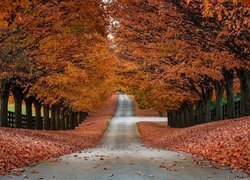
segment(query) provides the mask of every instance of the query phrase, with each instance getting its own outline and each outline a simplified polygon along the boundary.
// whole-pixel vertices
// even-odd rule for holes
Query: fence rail
[[[211,112],[210,110],[211,115],[211,119],[206,117],[205,116],[205,109],[202,109],[202,113],[201,111],[198,118],[197,114],[197,110],[192,111],[193,115],[193,118],[190,118],[190,113],[186,111],[173,111],[168,113],[168,125],[171,127],[176,127],[181,128],[199,124],[202,124],[208,122],[212,122],[221,119],[221,120],[227,119],[228,119],[227,110],[227,104],[224,104],[222,107],[222,119],[221,118],[221,117],[216,118],[216,107],[211,105]],[[242,109],[242,102],[238,97],[238,99],[234,101],[234,118],[237,118],[242,116],[241,107]]]
[[[13,112],[8,111],[8,126],[11,127],[15,127],[15,113]],[[22,115],[22,127],[24,128],[28,127],[26,125],[26,115]],[[32,116],[32,126],[34,130],[36,127],[36,117],[34,116]],[[43,124],[42,124],[44,127],[44,117],[42,117],[42,120]]]
[[[234,102],[235,110],[235,118],[240,117],[241,115],[241,100],[238,100]],[[223,105],[222,110],[223,117],[222,120],[227,119],[227,104],[225,105]],[[215,121],[216,119],[216,108],[215,108],[211,110],[211,121]],[[194,115],[194,119],[197,120],[197,115]]]

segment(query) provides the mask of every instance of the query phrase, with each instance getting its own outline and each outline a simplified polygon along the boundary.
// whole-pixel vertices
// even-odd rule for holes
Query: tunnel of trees
[[[185,127],[217,120],[228,119],[250,115],[250,69],[249,52],[250,44],[249,5],[248,1],[226,0],[120,0],[113,1],[87,0],[68,1],[64,0],[41,1],[37,0],[22,0],[16,1],[2,0],[0,4],[0,85],[0,125],[20,128],[57,130],[72,129],[83,121],[89,111],[101,106],[105,101],[117,88],[134,95],[142,108],[153,108],[162,112],[166,111],[168,115],[168,122],[170,127]],[[10,96],[14,96],[15,108],[15,114],[8,113],[8,100]],[[26,108],[26,116],[22,116],[22,105],[25,101]],[[35,117],[32,116],[32,104],[35,108]],[[15,123],[10,122],[11,117]]]
[[[0,100],[1,104],[0,109],[0,125],[6,127],[10,126],[18,128],[57,130],[73,129],[87,117],[87,112],[101,106],[103,102],[108,98],[113,91],[115,81],[114,68],[115,59],[109,49],[109,43],[106,38],[107,34],[106,28],[107,24],[107,19],[100,1],[96,0],[58,1],[21,0],[17,1],[3,0],[0,4],[0,85]],[[8,112],[8,105],[9,97],[14,97],[15,109],[14,113]],[[22,115],[22,108],[25,108],[26,115]]]

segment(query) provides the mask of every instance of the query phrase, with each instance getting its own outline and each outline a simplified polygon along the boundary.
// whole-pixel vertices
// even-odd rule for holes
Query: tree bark
[[[212,99],[213,91],[212,89],[207,89],[206,93],[206,97],[204,98],[205,100],[205,122],[211,122],[211,103]]]
[[[189,103],[185,102],[184,105],[183,109],[184,113],[185,127],[191,126],[190,120],[189,117],[188,104]]]
[[[83,113],[83,118],[82,122],[87,118],[88,114],[88,112],[83,112],[82,115]]]
[[[83,121],[83,116],[84,118],[83,113],[83,112],[78,113],[80,114],[80,119],[79,123],[80,125]]]
[[[77,117],[78,113],[76,112],[74,112],[75,123],[75,127],[79,126],[77,125],[78,123],[78,118]]]
[[[75,113],[75,117],[76,127],[80,126],[79,125],[79,113],[77,112]]]
[[[233,81],[234,78],[233,71],[229,71],[225,70],[224,73],[223,73],[226,84],[226,88],[227,102],[227,117],[225,118],[234,118],[235,116],[235,111],[234,98]]]
[[[14,87],[12,90],[14,96],[15,106],[15,127],[18,128],[22,128],[22,108],[23,96],[22,89],[18,87]]]
[[[88,112],[84,112],[85,116],[85,120],[89,115]]]
[[[216,98],[216,120],[222,120],[223,118],[223,108],[222,101],[223,95],[225,88],[224,84],[219,82],[215,82],[215,86]]]
[[[32,112],[32,108],[33,98],[27,98],[25,99],[26,109],[26,128],[29,129],[33,129],[33,121]]]
[[[169,111],[167,112],[168,122],[168,126],[171,127],[172,127],[172,120],[171,115],[171,111]]]
[[[178,125],[177,126],[176,112],[175,111],[171,111],[171,115],[170,113],[171,117],[171,119],[173,126],[173,127],[177,127]]]
[[[75,129],[75,117],[74,112],[70,111],[69,114],[70,125],[70,129]]]
[[[70,123],[69,118],[69,113],[66,113],[65,116],[66,123],[65,128],[67,130],[71,129],[70,128],[70,124],[69,121]]]
[[[50,125],[49,112],[50,108],[49,105],[43,105],[44,117],[44,129],[46,130],[50,130]]]
[[[65,114],[64,109],[61,109],[60,114],[61,125],[61,129],[64,130],[66,129],[65,122]]]
[[[60,119],[60,109],[61,108],[57,107],[55,109],[55,118],[56,126],[56,130],[60,130],[61,129],[60,122],[61,124]]]
[[[190,124],[190,126],[195,125],[197,124],[195,120],[194,122],[194,113],[193,106],[190,104],[189,103],[187,107],[188,111],[189,118]]]
[[[196,105],[197,120],[197,124],[201,124],[204,123],[203,109],[202,102],[201,100],[197,102]]]
[[[82,120],[82,113],[80,112],[78,112],[78,119],[79,117],[78,122],[79,120],[79,126],[81,124]]]
[[[8,108],[9,92],[10,88],[9,83],[8,83],[4,81],[1,82],[0,93],[0,126],[7,127],[8,127]]]
[[[241,91],[242,99],[241,112],[241,116],[250,116],[250,71],[241,70],[237,70],[237,74],[240,80]]]
[[[181,112],[176,110],[175,112],[177,127],[180,128],[181,128],[181,124],[182,126],[181,121]]]
[[[181,128],[187,127],[186,126],[185,121],[184,110],[182,109],[180,110],[180,114]]]
[[[50,129],[52,130],[56,130],[56,126],[55,115],[55,107],[53,104],[51,107],[51,120]]]
[[[34,101],[35,109],[36,123],[36,129],[41,130],[43,129],[43,124],[41,114],[41,107],[42,107],[41,103],[37,100]]]

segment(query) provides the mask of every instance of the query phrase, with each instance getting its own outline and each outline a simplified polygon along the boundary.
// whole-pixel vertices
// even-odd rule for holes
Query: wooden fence
[[[236,118],[241,116],[241,100],[238,100],[234,102],[235,108],[235,118]],[[211,121],[215,121],[216,119],[216,108],[215,108],[211,110]],[[226,119],[227,119],[227,104],[225,105],[223,105],[223,113],[222,111],[223,115],[223,120]],[[194,119],[197,119],[197,117],[195,114]]]
[[[15,113],[13,112],[8,111],[8,126],[11,127],[15,127]],[[26,128],[26,115],[22,115],[22,127],[25,128]],[[36,127],[36,117],[34,116],[32,116],[32,126],[34,130]],[[44,119],[42,116],[42,121],[44,124]],[[43,124],[42,124],[43,126],[45,125]]]

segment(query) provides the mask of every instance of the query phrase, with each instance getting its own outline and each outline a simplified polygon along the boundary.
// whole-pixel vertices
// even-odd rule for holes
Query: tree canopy
[[[90,111],[101,106],[114,91],[121,89],[134,95],[142,108],[152,108],[162,111],[174,112],[190,118],[186,125],[211,121],[211,102],[216,101],[216,120],[222,119],[222,100],[226,96],[227,104],[227,118],[235,117],[234,106],[234,96],[239,92],[242,100],[241,115],[250,115],[250,65],[249,56],[250,52],[249,15],[249,1],[229,0],[123,0],[110,1],[92,0],[54,0],[50,1],[30,0],[2,0],[0,4],[0,57],[1,104],[2,108],[1,115],[2,119],[6,119],[6,102],[10,89],[17,103],[31,98],[40,104],[58,107],[75,111]],[[192,122],[194,111],[200,122]]]

